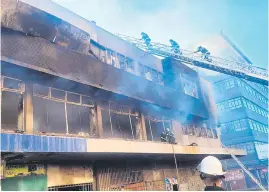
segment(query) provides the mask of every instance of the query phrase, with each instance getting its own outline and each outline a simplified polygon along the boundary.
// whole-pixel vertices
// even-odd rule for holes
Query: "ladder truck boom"
[[[211,70],[229,75],[235,76],[241,78],[257,83],[268,86],[268,71],[265,69],[242,63],[212,56],[202,57],[199,53],[182,49],[177,52],[173,51],[170,46],[160,43],[150,42],[150,46],[145,44],[143,40],[137,38],[126,36],[127,35],[115,34],[120,38],[151,54],[158,56],[165,57],[171,57],[184,63],[187,64]]]
[[[251,173],[243,164],[233,153],[230,153],[232,158],[236,161],[236,162],[244,171],[245,172],[247,173],[249,177],[253,180],[262,191],[266,191],[266,190],[263,186]],[[223,144],[222,143],[222,147],[228,150],[228,148]]]

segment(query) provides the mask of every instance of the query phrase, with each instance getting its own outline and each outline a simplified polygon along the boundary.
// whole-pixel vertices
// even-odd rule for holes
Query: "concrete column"
[[[92,136],[96,136],[98,135],[97,130],[97,123],[96,112],[93,106],[92,108],[91,106],[90,111],[90,135]]]
[[[136,120],[135,124],[136,134],[136,138],[134,139],[138,140],[142,140],[143,136],[143,133],[141,132],[143,132],[141,128],[142,127],[141,122],[141,117],[137,111],[136,114]]]
[[[97,124],[97,133],[100,138],[104,137],[103,136],[103,132],[102,121],[102,116],[101,109],[99,105],[97,105],[96,112],[97,116],[96,114]]]
[[[145,118],[143,114],[140,115],[141,123],[141,132],[142,140],[146,140],[145,141],[147,140],[147,135],[145,122]]]
[[[33,84],[29,83],[25,83],[24,103],[24,121],[25,119],[24,126],[24,131],[27,133],[33,133],[34,131],[34,125],[33,108]]]

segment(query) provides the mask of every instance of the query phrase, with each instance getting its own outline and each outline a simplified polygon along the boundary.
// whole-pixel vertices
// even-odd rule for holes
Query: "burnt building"
[[[244,150],[222,149],[217,127],[216,110],[209,83],[201,78],[195,71],[184,64],[169,58],[162,60],[150,55],[99,27],[95,23],[84,19],[50,1],[29,1],[3,0],[1,16],[1,131],[1,184],[2,190],[147,190],[200,190],[204,187],[195,168],[202,158],[210,154],[222,159],[230,158],[230,152],[240,156],[245,155]],[[161,141],[161,135],[166,129],[175,135],[176,145]]]

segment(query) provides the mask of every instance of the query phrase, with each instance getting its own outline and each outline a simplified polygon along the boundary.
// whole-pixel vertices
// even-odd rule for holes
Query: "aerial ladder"
[[[151,39],[145,33],[141,33],[143,39],[140,39],[124,35],[115,34],[120,38],[153,55],[164,57],[171,57],[184,63],[199,67],[234,76],[248,80],[257,83],[268,86],[268,71],[262,68],[256,67],[252,65],[240,63],[236,61],[232,61],[216,57],[210,55],[209,51],[204,48],[200,46],[196,52],[180,49],[179,45],[174,41],[170,39],[171,46],[166,45],[164,44],[151,42]],[[262,191],[267,191],[263,186],[251,173],[235,155],[231,152],[230,152],[226,146],[222,144],[222,147],[226,149],[230,154],[231,156],[236,162],[244,171],[257,185]],[[202,55],[198,53],[201,51]]]
[[[263,191],[267,191],[263,186],[251,173],[243,164],[231,151],[230,154],[231,156],[236,162],[244,171],[252,180],[252,181],[256,183],[259,188]],[[223,144],[222,143],[222,147],[228,150],[228,148]]]
[[[151,42],[151,39],[143,33],[142,39],[137,38],[124,35],[120,34],[114,34],[124,40],[149,53],[150,54],[163,57],[171,57],[182,62],[182,63],[191,65],[222,73],[229,75],[235,76],[241,78],[257,83],[268,86],[268,72],[266,69],[247,64],[244,64],[239,62],[211,56],[209,52],[205,52],[204,54],[199,53],[202,51],[191,51],[180,49],[178,45],[175,49],[168,45],[163,44],[154,42]]]

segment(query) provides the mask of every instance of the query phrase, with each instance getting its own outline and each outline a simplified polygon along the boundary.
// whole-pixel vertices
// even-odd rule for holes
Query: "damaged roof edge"
[[[26,36],[15,32],[11,33],[8,31],[2,31],[2,39],[1,43],[2,49],[2,54],[1,59],[4,61],[49,74],[91,86],[95,87],[149,103],[179,111],[184,111],[184,107],[182,101],[187,102],[191,105],[189,110],[190,114],[204,118],[208,118],[208,115],[204,109],[204,103],[200,100],[195,100],[181,92],[175,90],[166,86],[162,86],[123,71],[102,62],[91,56],[84,55],[80,53],[66,49],[51,43],[41,38]],[[130,89],[130,87],[135,87],[135,89]],[[32,53],[29,56],[28,52]]]

